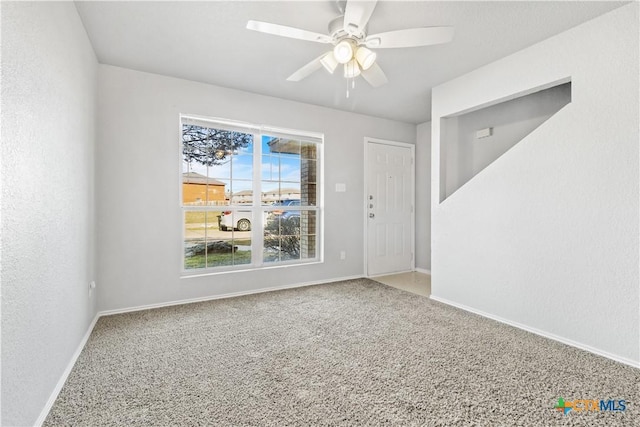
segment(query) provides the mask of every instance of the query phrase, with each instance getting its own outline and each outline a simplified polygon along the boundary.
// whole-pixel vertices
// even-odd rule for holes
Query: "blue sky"
[[[240,191],[252,189],[253,167],[254,158],[253,151],[253,144],[249,144],[249,146],[240,150],[237,155],[232,156],[230,160],[221,165],[207,167],[195,162],[191,163],[190,168],[183,160],[183,172],[192,171],[227,183],[227,189],[231,188],[234,193]],[[268,143],[274,137],[262,136],[262,143],[262,191],[270,191],[278,187],[278,180],[282,181],[281,186],[285,188],[300,188],[300,156],[296,154],[289,154],[271,153]]]

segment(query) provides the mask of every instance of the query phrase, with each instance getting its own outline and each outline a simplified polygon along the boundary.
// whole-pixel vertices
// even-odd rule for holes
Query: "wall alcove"
[[[441,118],[441,181],[440,202],[443,201],[541,125],[571,101],[571,81],[564,80],[545,87],[536,89],[469,110]]]

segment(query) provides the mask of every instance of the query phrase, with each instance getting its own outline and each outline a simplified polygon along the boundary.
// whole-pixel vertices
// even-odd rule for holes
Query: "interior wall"
[[[487,107],[453,117],[442,119],[441,128],[450,127],[446,133],[441,132],[441,137],[445,167],[441,172],[447,190],[443,197],[448,197],[482,170],[494,161],[571,101],[571,83],[568,82]],[[478,130],[491,128],[492,132],[490,136],[478,139],[475,134]]]
[[[89,282],[94,279],[94,147],[97,82],[97,61],[73,2],[1,2],[2,58],[2,173],[2,220],[2,426],[34,425],[96,314],[95,294],[89,299]]]
[[[415,198],[416,202],[416,212],[415,216],[416,220],[416,267],[417,269],[430,271],[431,267],[431,163],[431,122],[427,122],[417,125],[416,136],[416,148],[415,152],[416,162],[416,194]]]
[[[432,253],[432,294],[435,299],[459,305],[563,340],[637,366],[640,361],[639,246],[639,168],[638,3],[632,3],[435,88],[433,92]],[[572,102],[566,106],[447,199],[440,203],[441,118],[503,99],[568,78],[572,80]],[[612,333],[613,324],[621,326]]]
[[[99,128],[97,184],[98,247],[98,286],[101,290],[100,309],[110,310],[325,280],[363,275],[364,183],[364,136],[415,143],[415,125],[338,111],[235,90],[110,66],[99,65]],[[179,200],[180,149],[179,113],[223,118],[248,122],[324,133],[324,189],[324,263],[184,278],[180,278],[183,251],[182,236],[182,216]],[[346,183],[346,192],[335,192],[336,183]],[[340,260],[340,251],[346,251],[346,260]]]

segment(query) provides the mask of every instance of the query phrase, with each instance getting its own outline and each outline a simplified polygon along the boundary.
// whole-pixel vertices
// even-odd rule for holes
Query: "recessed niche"
[[[507,100],[442,118],[440,129],[441,152],[440,185],[440,203],[450,196],[480,172],[486,168],[565,106],[571,102],[571,82],[566,80],[552,86],[530,91],[523,95],[511,97]]]

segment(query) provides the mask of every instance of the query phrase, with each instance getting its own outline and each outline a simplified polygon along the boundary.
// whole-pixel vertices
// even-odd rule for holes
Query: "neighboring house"
[[[210,178],[195,172],[183,173],[182,188],[182,195],[184,204],[205,205],[205,204],[212,205],[224,204],[225,198],[225,183],[221,181]]]
[[[262,194],[262,199],[263,203],[270,204],[284,200],[300,200],[300,190],[295,188],[282,188],[282,189],[264,192]]]
[[[231,203],[234,204],[248,204],[252,203],[253,191],[251,190],[241,190],[243,191],[234,192],[231,197]]]
[[[283,188],[278,190],[263,192],[261,199],[264,204],[271,204],[285,200],[300,200],[300,190],[295,188]],[[232,194],[231,199],[232,204],[248,204],[252,203],[253,192],[250,190],[243,190]]]

